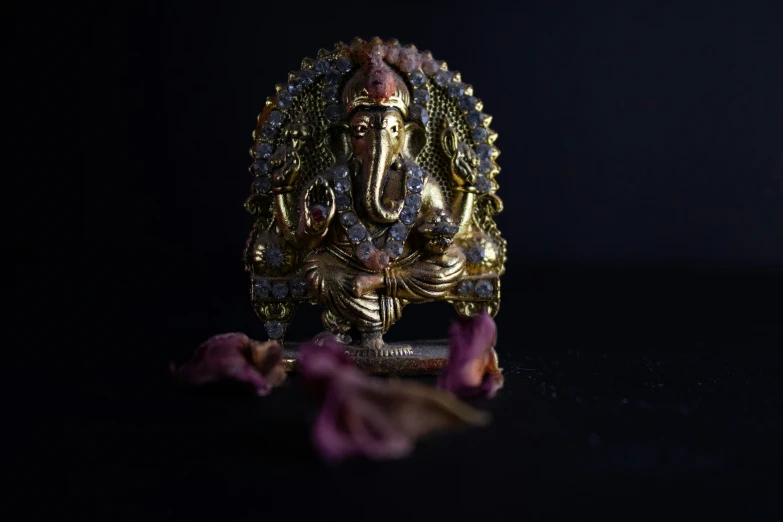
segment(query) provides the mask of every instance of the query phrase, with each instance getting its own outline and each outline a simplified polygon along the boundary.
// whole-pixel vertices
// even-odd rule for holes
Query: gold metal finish
[[[448,340],[416,341],[412,343],[414,347],[413,352],[390,357],[379,357],[375,354],[352,354],[353,360],[358,368],[368,373],[379,375],[397,375],[416,376],[437,375],[441,369],[448,361]],[[298,350],[298,343],[288,343],[284,353],[283,363],[286,371],[291,372],[296,370],[296,357]]]
[[[384,363],[384,369],[401,374],[412,369],[425,355],[425,345],[387,345],[382,336],[401,316],[406,305],[443,300],[451,302],[460,315],[473,316],[487,309],[494,317],[500,304],[500,277],[504,272],[506,245],[492,217],[503,209],[498,195],[496,133],[489,128],[491,117],[483,113],[483,103],[473,96],[473,88],[428,53],[375,38],[367,42],[356,38],[350,44],[338,43],[332,51],[320,50],[317,59],[303,59],[302,70],[289,74],[289,83],[277,85],[275,96],[268,98],[254,133],[252,173],[255,177],[245,208],[255,217],[244,257],[247,271],[252,275],[252,302],[270,337],[282,340],[297,304],[305,301],[323,307],[324,335],[344,343],[355,359],[399,359],[398,363]],[[351,345],[348,334],[356,336]]]

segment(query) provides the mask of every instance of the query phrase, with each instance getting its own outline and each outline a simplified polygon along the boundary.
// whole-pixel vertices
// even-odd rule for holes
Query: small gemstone
[[[271,144],[267,143],[261,143],[256,146],[255,151],[259,158],[263,159],[267,159],[274,152],[274,148]]]
[[[450,236],[454,234],[459,230],[459,226],[446,222],[441,222],[436,224],[433,228],[435,233]]]
[[[492,163],[491,159],[487,158],[482,158],[480,161],[478,170],[482,174],[489,174],[492,170]]]
[[[315,62],[314,67],[314,71],[316,75],[321,76],[325,74],[329,71],[330,67],[329,62],[324,59],[319,58]]]
[[[400,242],[396,241],[389,241],[385,246],[384,250],[389,254],[390,258],[395,259],[401,255],[403,251],[403,246]]]
[[[409,191],[417,193],[421,191],[423,187],[423,181],[419,178],[413,177],[409,177],[406,181],[406,186]]]
[[[274,138],[277,132],[276,128],[272,124],[267,123],[262,126],[261,130],[261,134],[264,139],[271,140]]]
[[[480,126],[483,120],[483,114],[479,111],[474,109],[468,112],[466,116],[466,119],[469,125],[473,127],[477,127]]]
[[[479,264],[483,261],[484,257],[484,249],[480,246],[474,246],[469,249],[466,256],[468,261],[473,264]]]
[[[475,147],[475,151],[477,156],[481,159],[487,159],[491,158],[492,152],[492,147],[487,144],[481,144]]]
[[[351,187],[349,179],[338,179],[334,184],[334,191],[339,194],[345,194],[349,192]]]
[[[267,175],[269,171],[269,164],[265,161],[257,160],[253,163],[252,168],[256,175]]]
[[[465,89],[465,84],[460,82],[457,82],[449,84],[448,89],[448,93],[450,97],[454,98],[458,98],[464,95]]]
[[[401,223],[395,223],[390,229],[390,236],[394,239],[400,241],[404,241],[407,236],[408,232],[408,227]]]
[[[410,73],[409,79],[412,85],[416,87],[423,86],[426,82],[426,78],[422,71],[417,70]]]
[[[265,280],[261,280],[263,281],[258,281],[254,283],[253,288],[253,293],[254,297],[259,298],[263,298],[268,297],[271,290],[271,284]]]
[[[332,175],[336,179],[346,178],[349,173],[349,168],[345,165],[338,165],[333,168]]]
[[[328,214],[328,209],[321,205],[314,205],[310,207],[310,214],[316,222],[322,222],[326,221]]]
[[[474,185],[477,191],[482,194],[488,193],[491,189],[491,182],[488,178],[484,176],[480,176],[475,181]]]
[[[415,221],[417,216],[417,212],[410,208],[406,207],[400,212],[399,220],[403,223],[407,225],[412,225]]]
[[[268,124],[274,127],[278,127],[283,124],[284,118],[284,114],[278,110],[274,110],[270,112],[268,119]]]
[[[482,280],[477,282],[475,286],[475,293],[480,297],[486,298],[491,296],[493,291],[493,287],[492,283],[486,280]]]
[[[415,89],[413,93],[413,102],[422,105],[426,105],[429,101],[430,97],[429,92],[425,89]]]
[[[288,288],[285,282],[277,282],[273,284],[271,292],[273,296],[278,299],[284,299],[288,294]]]
[[[424,107],[417,105],[412,104],[409,108],[409,114],[412,119],[417,121],[426,126],[429,120],[429,116],[427,111]]]
[[[294,96],[300,94],[302,86],[301,85],[298,80],[299,79],[295,79],[293,80],[287,84],[287,89],[290,94]]]
[[[415,177],[421,179],[422,179],[424,175],[424,171],[423,170],[419,165],[414,164],[408,167],[407,172],[408,176]]]
[[[463,96],[459,101],[460,108],[464,111],[469,111],[475,109],[478,102],[477,98],[473,96]]]
[[[488,134],[487,130],[483,127],[478,127],[472,130],[471,136],[474,141],[480,143],[486,141]]]
[[[414,194],[416,193],[408,195],[405,199],[405,206],[414,210],[417,211],[421,208],[422,202],[422,198],[420,194]]]
[[[331,68],[326,74],[326,80],[328,84],[335,85],[340,83],[342,79],[342,74],[337,69]]]
[[[355,252],[357,257],[362,260],[366,260],[370,258],[374,247],[370,241],[366,241],[359,244],[356,248]]]
[[[279,321],[273,320],[265,323],[265,328],[268,335],[271,339],[280,339],[284,333],[284,329],[283,324]]]
[[[342,110],[340,106],[336,104],[329,104],[325,109],[325,115],[327,119],[331,122],[337,122],[341,120],[342,116]]]
[[[267,263],[268,263],[272,266],[279,266],[283,263],[284,259],[284,254],[279,248],[275,247],[268,247],[264,253],[264,257]]]
[[[351,199],[347,196],[342,194],[338,194],[335,199],[335,203],[338,210],[346,210],[351,208]]]
[[[434,77],[436,84],[440,86],[445,86],[453,80],[454,73],[449,71],[443,71],[441,70],[436,73]]]
[[[340,217],[341,223],[346,227],[350,227],[358,222],[358,216],[353,212],[345,212]]]
[[[271,181],[268,177],[262,176],[264,177],[257,177],[253,184],[255,192],[261,194],[265,194],[269,192],[272,187]]]
[[[288,92],[282,91],[277,96],[277,105],[281,108],[285,109],[290,108],[293,102],[293,96]]]
[[[334,86],[330,86],[325,88],[322,92],[322,98],[327,101],[337,100],[339,95],[339,91],[338,87]]]
[[[335,68],[339,71],[344,73],[350,71],[352,68],[352,62],[348,57],[342,56],[336,60],[334,64]]]
[[[468,280],[464,280],[459,283],[457,290],[460,295],[464,296],[468,296],[472,294],[474,285],[472,281]]]
[[[300,297],[305,295],[307,289],[306,282],[302,279],[296,279],[290,282],[290,292],[292,296],[296,297]]]
[[[304,69],[304,70],[299,71],[298,75],[299,81],[302,86],[306,86],[311,85],[314,81],[314,74],[312,71]]]
[[[348,236],[351,241],[355,243],[358,243],[364,239],[366,235],[366,231],[363,225],[357,223],[348,229]]]

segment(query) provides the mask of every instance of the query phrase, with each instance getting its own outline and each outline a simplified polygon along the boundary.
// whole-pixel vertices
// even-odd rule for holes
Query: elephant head
[[[329,139],[329,145],[338,163],[353,162],[355,179],[354,198],[361,204],[370,220],[379,223],[390,223],[396,221],[403,206],[404,192],[402,185],[404,176],[392,176],[403,161],[413,161],[425,145],[426,136],[424,128],[416,122],[407,120],[410,97],[408,88],[400,76],[380,59],[374,60],[372,55],[361,70],[356,72],[343,89],[342,100],[345,113],[345,123],[332,128]],[[401,186],[392,186],[392,179],[397,180]]]

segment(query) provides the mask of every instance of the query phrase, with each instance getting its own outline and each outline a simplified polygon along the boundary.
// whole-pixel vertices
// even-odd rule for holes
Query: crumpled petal
[[[504,379],[495,348],[497,337],[497,329],[494,321],[488,313],[484,312],[476,317],[456,320],[449,330],[449,360],[438,376],[438,386],[451,392],[461,398],[492,398],[503,387]]]
[[[463,403],[451,395],[432,387],[409,381],[381,379],[369,376],[356,368],[341,346],[333,341],[327,341],[322,345],[307,343],[300,348],[297,367],[307,384],[316,384],[323,398],[323,403],[313,425],[312,440],[317,450],[326,461],[336,462],[356,455],[378,460],[403,458],[412,452],[417,440],[433,433],[471,425],[484,425],[489,422],[489,415]]]
[[[198,347],[192,359],[178,369],[171,362],[170,369],[175,379],[181,384],[195,386],[230,380],[246,383],[260,396],[266,396],[286,379],[286,373],[283,364],[283,351],[280,343],[274,340],[262,342],[251,339],[243,333],[233,332],[213,336]]]

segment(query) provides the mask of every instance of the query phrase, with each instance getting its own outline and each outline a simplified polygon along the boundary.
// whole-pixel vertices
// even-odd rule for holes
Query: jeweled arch
[[[500,279],[504,271],[506,245],[492,217],[503,209],[498,193],[496,133],[489,128],[491,120],[469,84],[426,51],[375,38],[336,44],[333,50],[320,49],[316,59],[305,58],[299,71],[289,73],[287,83],[279,84],[259,116],[254,135],[251,194],[244,206],[255,217],[243,259],[252,281],[251,300],[270,337],[282,340],[298,304],[307,302],[321,306],[324,331],[318,338],[333,337],[358,356],[403,357],[411,353],[410,345],[384,343],[383,334],[402,317],[406,306],[437,301],[451,302],[460,316],[473,316],[485,309],[494,317],[500,304]]]

